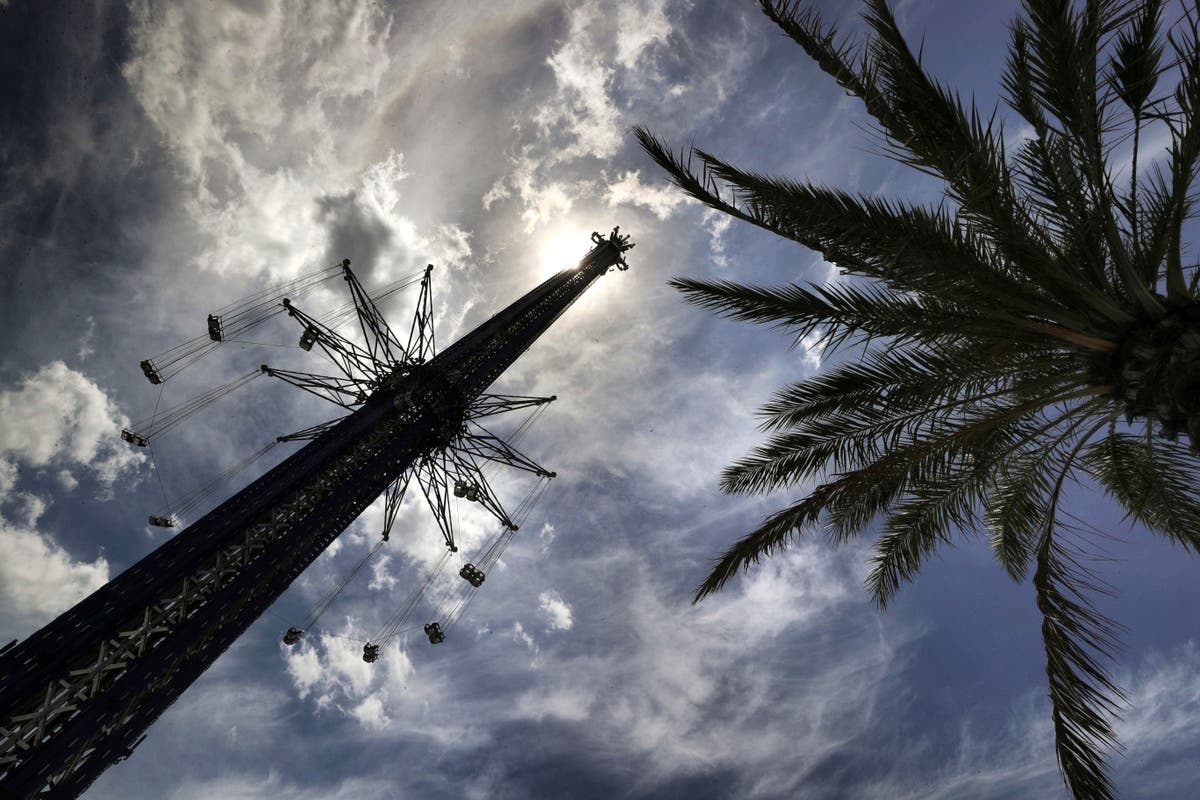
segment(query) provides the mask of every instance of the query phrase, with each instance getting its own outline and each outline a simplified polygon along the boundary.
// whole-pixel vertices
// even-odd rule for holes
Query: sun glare
[[[563,225],[546,232],[542,237],[539,252],[540,276],[543,280],[566,268],[574,268],[588,251],[590,247],[590,238],[589,233],[573,225]]]

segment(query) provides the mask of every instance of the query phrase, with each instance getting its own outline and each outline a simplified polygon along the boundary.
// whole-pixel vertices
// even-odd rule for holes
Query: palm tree
[[[1190,550],[1200,550],[1200,497],[1192,480],[1200,463],[1200,270],[1182,265],[1182,225],[1191,215],[1190,187],[1200,161],[1200,21],[1188,12],[1164,34],[1162,2],[1024,0],[1024,16],[1011,25],[1003,98],[1032,131],[1010,154],[996,112],[987,115],[929,76],[906,42],[885,0],[865,0],[868,37],[858,46],[794,1],[760,0],[763,11],[848,93],[860,99],[882,135],[888,155],[944,182],[944,201],[934,208],[745,171],[701,150],[677,153],[643,128],[636,131],[642,145],[682,190],[711,207],[811,248],[855,278],[831,285],[769,288],[685,279],[671,281],[690,301],[738,319],[784,326],[800,338],[816,333],[830,345],[861,343],[857,357],[779,391],[761,410],[767,441],[722,473],[724,491],[756,493],[803,485],[808,494],[774,514],[723,554],[696,593],[696,601],[719,589],[738,572],[816,528],[842,543],[881,521],[867,586],[881,608],[955,532],[986,531],[1000,565],[1018,582],[1031,572],[1042,624],[1058,761],[1069,790],[1078,798],[1114,797],[1105,755],[1117,745],[1112,722],[1124,699],[1105,669],[1115,646],[1115,627],[1089,600],[1105,587],[1092,572],[1086,540],[1059,508],[1067,480],[1088,475],[1134,519]],[[1164,159],[1138,169],[1141,132],[1152,124],[1171,135]]]

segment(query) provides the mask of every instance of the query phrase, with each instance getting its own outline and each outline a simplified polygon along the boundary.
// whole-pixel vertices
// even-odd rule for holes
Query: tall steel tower
[[[305,327],[301,346],[318,344],[336,358],[360,360],[358,378],[320,380],[263,367],[270,373],[341,401],[352,413],[306,433],[311,442],[37,632],[0,655],[0,797],[77,797],[109,766],[130,755],[150,725],[289,587],[299,574],[379,496],[387,491],[390,514],[408,477],[447,455],[474,417],[531,400],[484,394],[486,389],[600,276],[615,266],[625,268],[621,253],[633,246],[615,230],[608,238],[593,234],[594,247],[575,268],[559,272],[435,356],[424,357],[433,350],[427,305],[420,308],[408,346],[401,345],[347,269],[366,345],[352,344],[287,303],[287,311]],[[472,451],[546,474],[500,442],[477,436],[442,474],[464,474]],[[444,488],[422,480],[422,487],[434,505]],[[210,338],[220,341],[220,321],[210,317]],[[143,363],[153,383],[157,371]]]

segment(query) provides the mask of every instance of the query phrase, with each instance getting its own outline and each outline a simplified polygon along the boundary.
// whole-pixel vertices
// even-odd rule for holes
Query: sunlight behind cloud
[[[574,268],[590,248],[590,233],[583,228],[573,223],[562,223],[550,229],[540,237],[538,248],[539,262],[539,279],[543,280],[566,268]]]

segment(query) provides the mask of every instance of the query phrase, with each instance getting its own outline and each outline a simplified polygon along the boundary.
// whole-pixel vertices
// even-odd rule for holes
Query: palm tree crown
[[[695,599],[717,590],[740,571],[811,529],[823,529],[837,543],[881,521],[868,586],[881,607],[955,531],[986,530],[997,559],[1015,581],[1031,574],[1042,622],[1058,760],[1069,789],[1079,798],[1113,798],[1105,756],[1116,744],[1112,722],[1124,699],[1104,668],[1115,646],[1114,627],[1088,600],[1102,586],[1087,567],[1083,541],[1060,520],[1060,498],[1067,480],[1089,475],[1136,520],[1191,550],[1200,550],[1200,500],[1192,480],[1200,463],[1200,270],[1183,267],[1181,230],[1192,211],[1190,188],[1200,160],[1200,21],[1187,12],[1164,34],[1162,2],[1024,0],[1024,15],[1012,25],[1003,88],[1005,102],[1032,130],[1012,153],[1007,152],[1002,125],[929,76],[904,39],[885,0],[865,0],[868,38],[857,46],[796,2],[760,0],[763,11],[846,91],[863,102],[893,158],[944,181],[945,199],[937,208],[866,196],[743,170],[703,151],[677,153],[643,128],[636,131],[643,146],[683,190],[709,206],[812,248],[855,279],[833,285],[767,288],[685,279],[672,281],[692,302],[742,320],[786,326],[800,338],[816,333],[829,344],[862,343],[862,355],[779,391],[761,411],[768,440],[722,474],[726,492],[761,492],[803,484],[808,494],[774,514],[720,557]],[[1171,137],[1165,158],[1137,171],[1142,129],[1160,125]]]

